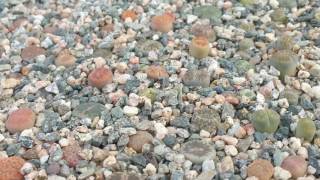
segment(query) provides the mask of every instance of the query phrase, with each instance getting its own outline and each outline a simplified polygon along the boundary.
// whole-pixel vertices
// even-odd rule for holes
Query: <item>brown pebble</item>
[[[5,125],[7,129],[10,133],[14,133],[23,131],[23,130],[31,128],[34,126],[36,117],[35,113],[30,109],[28,108],[21,108],[11,113],[5,123]]]
[[[34,58],[40,55],[44,55],[45,54],[45,50],[43,48],[35,46],[36,45],[31,45],[33,46],[29,46],[25,48],[21,51],[21,58],[24,60],[29,60]]]
[[[26,23],[27,22],[27,18],[23,17],[19,18],[13,21],[12,25],[9,27],[9,31],[14,31],[15,30]]]
[[[60,66],[69,67],[75,64],[76,60],[76,59],[71,53],[68,49],[66,49],[60,52],[55,60],[55,64],[56,66]]]
[[[247,170],[248,176],[249,177],[254,176],[258,178],[260,180],[270,180],[273,175],[274,171],[274,168],[272,164],[267,160],[262,159],[259,159],[255,160],[249,165]]]
[[[147,75],[150,79],[152,79],[157,80],[161,78],[169,77],[168,73],[167,73],[166,69],[161,66],[151,65],[151,67],[150,65],[146,71]]]
[[[25,66],[21,68],[21,73],[23,76],[27,76],[29,74],[30,70],[30,68],[29,68]]]
[[[130,136],[129,139],[128,147],[132,148],[133,149],[137,152],[142,152],[143,145],[146,144],[151,144],[153,139],[153,136],[149,133],[146,131],[139,131],[134,135]]]
[[[293,156],[289,156],[284,159],[281,165],[282,168],[290,172],[293,178],[296,178],[304,176],[306,174],[307,170],[308,163],[307,162],[302,156],[298,156],[294,155]]]
[[[105,26],[101,27],[101,31],[107,33],[109,33],[114,31],[114,25],[112,24],[106,24],[108,25],[103,25]]]
[[[105,67],[100,67],[95,69],[90,73],[88,77],[88,81],[89,85],[95,87],[99,88],[103,88],[106,85],[112,83],[112,81],[113,75],[111,70],[109,69],[103,68]]]

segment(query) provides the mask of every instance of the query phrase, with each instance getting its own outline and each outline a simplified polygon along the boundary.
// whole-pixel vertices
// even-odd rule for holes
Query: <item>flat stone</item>
[[[151,144],[153,139],[153,136],[149,133],[146,131],[138,131],[136,134],[129,137],[129,141],[127,145],[129,147],[133,149],[137,152],[141,152],[144,144]]]
[[[188,86],[197,86],[208,87],[210,84],[210,77],[208,71],[204,69],[199,70],[193,69],[187,71],[182,78],[184,84]]]
[[[211,132],[215,131],[222,126],[221,123],[221,121],[219,113],[215,110],[207,108],[202,108],[204,109],[197,110],[193,115],[191,122],[194,125],[200,130],[205,130],[209,132]]]
[[[40,55],[44,55],[45,54],[45,50],[43,48],[32,45],[32,46],[27,47],[22,50],[21,53],[21,58],[24,60],[30,60]]]
[[[106,110],[106,107],[103,105],[99,103],[91,102],[87,102],[89,103],[83,103],[74,108],[72,115],[81,118],[87,118],[94,119],[96,117],[100,117],[101,112]]]
[[[204,160],[210,159],[214,159],[216,155],[216,152],[213,145],[200,140],[195,140],[193,141],[189,141],[182,145],[181,152],[185,155],[186,159],[190,160],[192,162],[197,164],[201,164]]]

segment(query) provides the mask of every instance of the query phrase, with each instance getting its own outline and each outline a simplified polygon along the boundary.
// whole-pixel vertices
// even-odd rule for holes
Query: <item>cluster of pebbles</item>
[[[290,179],[311,180],[320,179],[320,0],[128,0],[0,0],[0,180],[77,180],[117,180],[167,180],[209,180],[213,179],[284,180]]]

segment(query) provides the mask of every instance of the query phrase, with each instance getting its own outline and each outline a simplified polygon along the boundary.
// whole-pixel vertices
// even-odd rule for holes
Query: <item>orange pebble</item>
[[[105,67],[100,67],[95,69],[90,73],[88,77],[88,81],[89,85],[95,87],[99,88],[103,88],[106,85],[111,83],[112,81],[113,75],[111,70],[109,69],[103,68]]]
[[[155,80],[166,77],[170,77],[169,76],[165,68],[161,67],[162,66],[151,65],[146,71],[148,77]]]

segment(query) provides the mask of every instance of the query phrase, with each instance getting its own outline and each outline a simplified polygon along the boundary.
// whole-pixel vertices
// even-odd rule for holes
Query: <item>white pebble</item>
[[[274,170],[274,178],[278,180],[288,180],[291,176],[290,172],[284,169],[281,169],[283,168],[277,166],[277,167],[274,168],[275,172]]]
[[[161,139],[159,140],[163,139],[168,132],[168,129],[161,123],[155,123],[154,128],[155,126],[156,134],[156,138]]]
[[[127,106],[126,105],[123,109],[124,114],[125,114],[129,116],[134,116],[138,114],[139,110],[137,107]]]
[[[142,170],[150,176],[155,175],[157,170],[153,164],[149,163],[149,165],[148,163],[145,169]]]
[[[236,156],[238,153],[238,151],[235,146],[231,145],[226,145],[225,148],[225,152],[227,155]]]

